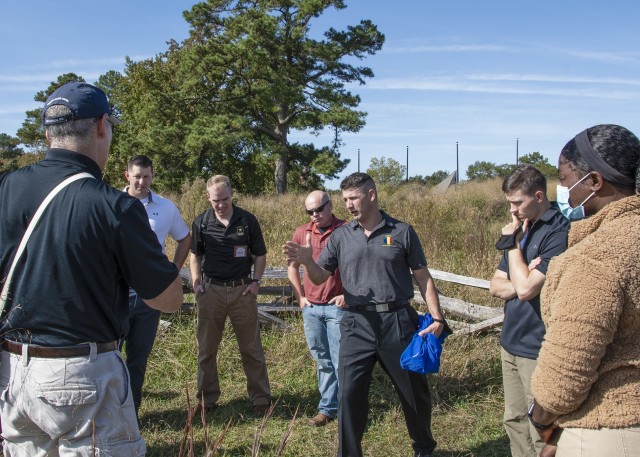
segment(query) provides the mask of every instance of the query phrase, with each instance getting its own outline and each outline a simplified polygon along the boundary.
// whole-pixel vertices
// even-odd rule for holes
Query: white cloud
[[[498,81],[518,81],[541,82],[566,83],[582,83],[605,84],[634,85],[640,85],[640,80],[636,79],[607,77],[563,76],[538,74],[473,74],[466,76],[466,79],[473,80]]]
[[[40,63],[20,68],[18,72],[11,74],[4,73],[0,75],[0,83],[24,83],[35,82],[39,83],[43,82],[47,84],[52,81],[56,80],[58,76],[64,73],[73,72],[83,77],[89,81],[97,80],[101,75],[112,69],[123,72],[126,56],[115,57],[98,59],[72,59],[56,60],[44,63]],[[148,55],[134,55],[128,57],[134,61],[140,61],[153,57]]]
[[[26,111],[34,109],[42,105],[35,102],[30,105],[23,104],[11,105],[4,105],[0,106],[0,116],[8,116],[19,115],[23,118]]]
[[[545,80],[510,79],[516,84],[494,84],[501,81],[506,82],[510,80],[502,78],[491,79],[486,77],[481,80],[453,75],[418,78],[379,78],[368,83],[363,89],[378,90],[405,90],[467,92],[501,94],[540,95],[570,97],[583,97],[622,100],[640,100],[640,92],[625,90],[604,90],[600,87],[571,87],[546,85],[548,86],[517,84],[518,82],[545,82]],[[546,81],[551,82],[548,78]]]
[[[521,46],[515,46],[500,44],[426,44],[412,40],[404,40],[405,44],[401,41],[388,45],[382,49],[381,53],[395,54],[426,53],[519,53],[525,52],[530,53],[559,54],[573,57],[578,59],[609,63],[631,64],[636,65],[640,64],[640,52],[597,52],[586,50],[553,47],[534,42]]]
[[[604,52],[599,52],[575,50],[558,48],[554,48],[553,51],[563,54],[586,60],[592,60],[607,63],[621,63],[640,64],[640,54],[636,53],[626,53]]]
[[[380,52],[389,53],[448,53],[471,52],[510,52],[515,50],[512,48],[500,45],[475,45],[452,44],[448,45],[421,45],[399,46],[390,46],[384,49]]]

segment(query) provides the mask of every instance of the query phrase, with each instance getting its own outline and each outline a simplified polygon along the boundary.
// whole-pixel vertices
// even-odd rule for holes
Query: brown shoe
[[[203,408],[206,415],[207,414],[213,412],[217,409],[217,404],[213,403],[215,404],[205,405],[199,404],[195,407],[194,411],[194,415],[200,415],[202,411]]]
[[[261,404],[257,405],[253,405],[253,412],[255,415],[264,416],[270,408],[270,404]]]
[[[335,419],[336,418],[330,417],[321,413],[318,413],[313,417],[308,420],[308,425],[313,426],[319,427],[327,425],[327,424]]]

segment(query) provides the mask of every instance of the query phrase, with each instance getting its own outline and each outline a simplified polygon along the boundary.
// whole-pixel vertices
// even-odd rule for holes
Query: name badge
[[[236,258],[247,257],[247,246],[234,246],[234,257]]]

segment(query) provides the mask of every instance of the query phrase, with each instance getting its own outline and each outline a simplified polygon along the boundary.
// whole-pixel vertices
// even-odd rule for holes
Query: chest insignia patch
[[[236,234],[239,236],[244,236],[245,232],[245,230],[244,226],[238,226],[236,229]]]
[[[383,246],[393,246],[393,240],[391,236],[389,235],[388,235],[383,238]]]

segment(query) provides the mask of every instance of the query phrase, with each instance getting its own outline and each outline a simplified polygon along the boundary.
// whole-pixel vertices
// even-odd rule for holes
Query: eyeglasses
[[[114,128],[116,124],[110,119],[107,116],[106,120],[108,124],[111,128],[112,132],[114,131]],[[103,117],[99,117],[95,119],[95,122],[98,123],[102,118]]]
[[[328,201],[326,202],[314,209],[307,209],[305,210],[307,214],[311,216],[312,215],[315,213],[321,213],[324,209],[330,202],[331,201]]]

